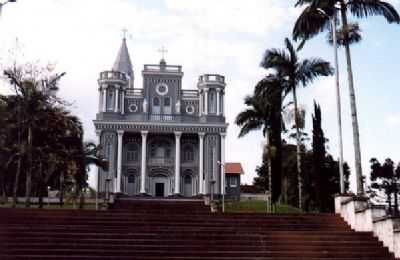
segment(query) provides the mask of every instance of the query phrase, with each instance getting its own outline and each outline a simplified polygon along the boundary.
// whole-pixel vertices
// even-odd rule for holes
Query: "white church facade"
[[[212,194],[218,196],[225,188],[223,187],[225,155],[225,142],[227,126],[224,115],[225,77],[217,74],[208,74],[200,75],[195,89],[183,89],[182,82],[183,72],[181,66],[167,64],[163,58],[159,64],[146,64],[142,71],[143,85],[140,89],[134,85],[135,77],[125,38],[111,71],[102,71],[98,80],[99,92],[99,107],[94,123],[104,156],[109,160],[109,171],[99,170],[98,187],[100,192],[109,192],[131,196],[151,196],[162,197],[175,196],[192,197]]]

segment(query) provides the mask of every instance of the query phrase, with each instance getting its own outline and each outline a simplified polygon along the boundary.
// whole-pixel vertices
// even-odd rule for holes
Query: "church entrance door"
[[[156,183],[155,186],[155,196],[158,197],[162,197],[166,196],[164,194],[164,183]]]
[[[192,195],[192,180],[191,176],[187,175],[186,175],[184,179],[184,196],[187,197],[191,197]]]

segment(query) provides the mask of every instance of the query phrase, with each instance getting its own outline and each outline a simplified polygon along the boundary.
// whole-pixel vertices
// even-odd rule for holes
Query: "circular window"
[[[161,83],[156,86],[156,90],[157,94],[162,95],[164,95],[168,93],[168,87],[165,83]]]
[[[186,113],[189,114],[193,114],[195,110],[193,105],[189,105],[187,106],[186,107]]]
[[[130,104],[128,108],[130,112],[137,112],[138,110],[138,106],[135,104]]]

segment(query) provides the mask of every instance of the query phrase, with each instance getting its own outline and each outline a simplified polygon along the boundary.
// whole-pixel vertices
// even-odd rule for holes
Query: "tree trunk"
[[[339,157],[339,165],[340,187],[340,193],[343,194],[345,193],[344,181],[343,164],[343,144],[342,131],[341,108],[341,97],[340,93],[339,72],[338,57],[337,40],[336,29],[337,31],[336,24],[336,12],[334,16],[332,19],[332,33],[334,53],[335,72],[336,94],[337,110],[338,132]]]
[[[83,209],[84,208],[85,200],[84,193],[85,189],[79,188],[80,191],[79,192],[80,201],[79,204],[79,209]]]
[[[43,184],[45,184],[43,180],[42,167],[42,163],[40,160],[39,167],[39,172],[38,187],[39,185],[38,190],[39,204],[39,208],[43,208],[43,197],[45,185]]]
[[[282,178],[282,200],[281,198],[282,203],[287,204],[288,204],[288,178],[285,174]]]
[[[0,186],[1,191],[1,195],[0,204],[4,204],[8,202],[7,200],[6,191],[5,178],[4,180],[3,173],[1,178],[2,180]]]
[[[15,208],[17,204],[17,195],[19,183],[19,179],[21,170],[22,157],[21,153],[20,153],[17,164],[17,168],[15,178],[13,190],[13,196],[12,207]]]
[[[267,188],[270,194],[270,198],[268,207],[270,211],[272,207],[271,195],[272,197],[272,167],[271,162],[272,164],[271,155],[271,147],[269,137],[270,130],[267,130],[265,135],[266,143],[266,151],[267,161],[268,169],[267,167],[268,181],[268,186]]]
[[[392,206],[392,200],[391,195],[389,190],[387,193],[388,200],[389,214],[390,215],[392,215],[393,212],[392,209],[393,211]]]
[[[28,159],[26,177],[26,184],[25,203],[25,207],[29,208],[31,203],[30,198],[31,194],[32,178],[32,128],[30,127],[28,127]]]
[[[277,99],[277,106],[273,108],[272,115],[271,125],[269,133],[270,134],[269,138],[271,151],[271,167],[272,199],[272,203],[276,203],[280,200],[281,196],[282,176],[282,139],[281,135],[282,131],[282,112],[281,114],[282,106],[282,92],[277,90],[274,93],[273,99]]]
[[[394,189],[393,187],[394,193],[394,214],[397,218],[399,216],[399,212],[398,195],[398,183],[395,181],[393,181],[394,185]]]
[[[59,194],[60,198],[60,208],[64,207],[63,206],[64,196],[64,173],[62,172],[60,176],[60,196]]]
[[[12,207],[15,208],[17,203],[17,194],[18,190],[19,180],[21,169],[22,158],[23,152],[21,141],[21,127],[22,129],[21,122],[21,100],[19,100],[17,107],[17,132],[18,152],[18,156],[17,169],[16,171],[14,184],[13,191]],[[16,95],[18,98],[18,93],[16,90]],[[25,153],[25,148],[24,151]]]
[[[292,92],[293,90],[293,97],[295,113],[295,117],[296,137],[297,142],[296,151],[297,164],[298,184],[298,190],[299,208],[302,209],[302,200],[303,202],[302,193],[302,185],[303,187],[302,180],[301,159],[301,139],[299,125],[299,116],[297,98],[296,91],[296,87],[294,86]]]
[[[354,83],[352,68],[351,55],[350,48],[349,44],[347,40],[347,33],[344,34],[345,49],[347,65],[348,80],[349,86],[350,102],[352,122],[353,132],[353,138],[355,158],[355,168],[357,183],[357,195],[363,195],[364,193],[363,181],[361,159],[361,153],[359,133],[359,128],[357,116],[356,100],[355,96]],[[342,0],[341,5],[341,11],[343,31],[346,32],[346,29],[348,26],[346,11],[346,5]]]

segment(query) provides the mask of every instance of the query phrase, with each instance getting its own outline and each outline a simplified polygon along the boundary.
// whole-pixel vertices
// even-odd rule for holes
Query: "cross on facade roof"
[[[166,47],[162,46],[158,51],[159,52],[162,54],[162,59],[163,61],[165,57],[165,53],[169,52],[168,51],[168,50],[164,48]]]

